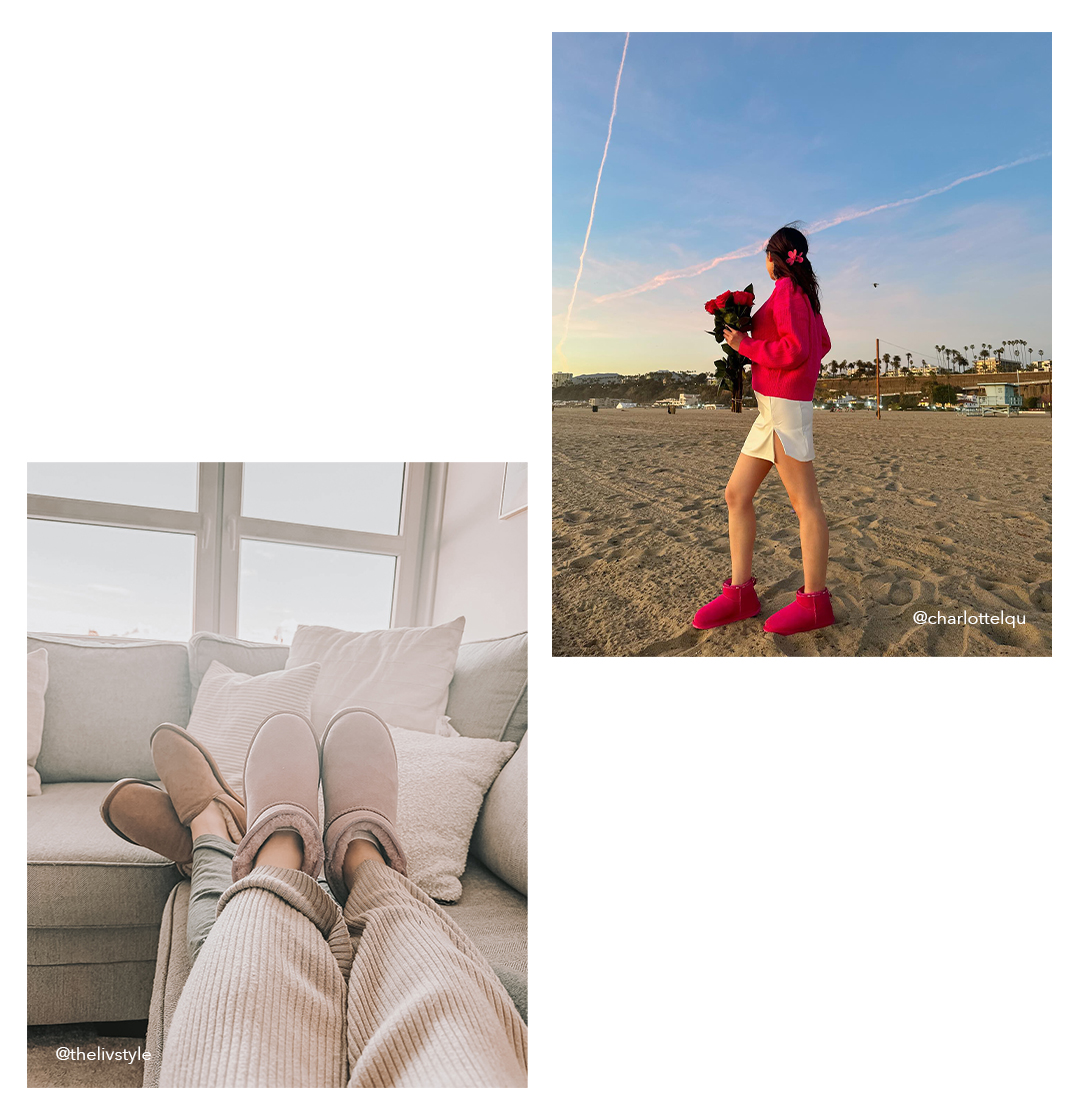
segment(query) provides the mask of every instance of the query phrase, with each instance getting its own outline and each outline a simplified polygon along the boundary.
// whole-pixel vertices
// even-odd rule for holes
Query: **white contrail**
[[[935,188],[920,195],[883,204],[860,211],[842,211],[837,217],[816,221],[807,228],[806,233],[813,233],[884,210],[913,203],[950,190],[966,182],[1026,163],[1048,157],[1050,152],[1026,157],[960,178],[940,188]],[[644,283],[633,288],[596,297],[594,302],[599,303],[635,295],[657,288],[673,280],[697,276],[723,262],[753,255],[764,250],[768,240],[764,240],[733,251],[707,262],[677,270],[665,272]]]
[[[575,280],[564,323],[563,333],[557,348],[560,364],[565,365],[565,359],[562,352],[562,346],[566,339],[580,279],[594,216],[600,181],[610,142],[613,124],[616,115],[617,99],[630,33],[627,32],[615,86],[613,104],[606,140],[595,186],[589,220]]]

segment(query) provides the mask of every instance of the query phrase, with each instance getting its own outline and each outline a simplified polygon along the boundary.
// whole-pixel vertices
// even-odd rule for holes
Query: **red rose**
[[[745,292],[734,292],[734,301],[737,306],[747,306],[752,305],[754,298],[752,293],[743,291]]]
[[[710,314],[716,315],[717,311],[716,300],[709,300],[705,305],[705,310]]]
[[[715,302],[718,308],[721,308],[725,305],[728,298],[732,293],[729,290],[717,296]]]

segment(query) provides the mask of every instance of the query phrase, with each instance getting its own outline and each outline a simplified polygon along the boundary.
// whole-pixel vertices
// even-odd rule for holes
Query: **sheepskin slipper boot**
[[[827,589],[806,595],[802,587],[796,593],[795,601],[769,617],[764,624],[764,631],[781,635],[790,635],[826,627],[833,624],[835,620],[831,604],[831,596]]]
[[[250,824],[233,858],[232,875],[234,882],[246,877],[251,871],[260,848],[274,832],[291,829],[297,832],[303,847],[301,872],[317,878],[323,865],[323,852],[318,819],[318,798],[320,763],[318,739],[310,721],[302,716],[290,713],[278,713],[267,718],[255,733],[245,764],[244,781]]]
[[[398,767],[395,747],[388,727],[376,714],[363,708],[350,708],[336,713],[324,732],[322,744],[322,776],[325,816],[326,879],[335,897],[344,905],[348,893],[343,878],[343,863],[349,842],[358,837],[357,832],[366,832],[375,836],[389,865],[402,875],[406,874],[406,860],[396,829],[398,790]]]
[[[750,618],[760,613],[760,605],[755,589],[756,579],[752,577],[749,581],[739,585],[732,586],[730,578],[725,579],[721,595],[711,601],[697,611],[692,621],[693,627],[701,630],[713,628]]]
[[[225,818],[230,840],[238,842],[246,830],[247,815],[243,797],[229,786],[210,753],[194,736],[175,724],[166,723],[158,726],[151,735],[151,753],[155,768],[169,796],[180,823],[185,827],[214,800]]]
[[[189,829],[181,823],[168,793],[148,782],[129,778],[118,781],[107,793],[100,807],[100,814],[105,824],[119,837],[130,843],[153,851],[176,863],[183,874],[190,876],[192,853],[192,837]]]

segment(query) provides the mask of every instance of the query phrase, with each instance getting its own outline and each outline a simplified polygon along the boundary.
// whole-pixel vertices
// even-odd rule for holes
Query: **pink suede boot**
[[[805,594],[801,586],[796,593],[795,601],[770,616],[764,624],[764,631],[781,635],[789,635],[826,627],[833,624],[835,620],[831,604],[831,597],[827,589],[810,594]]]
[[[760,613],[760,604],[754,588],[757,579],[752,577],[746,583],[732,586],[730,577],[724,581],[722,593],[697,611],[692,621],[693,627],[701,630],[713,628],[750,618]]]

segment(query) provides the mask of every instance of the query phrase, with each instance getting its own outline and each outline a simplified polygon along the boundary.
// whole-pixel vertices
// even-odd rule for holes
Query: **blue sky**
[[[923,353],[936,362],[936,344],[957,349],[1021,337],[1051,357],[1051,47],[1049,34],[631,34],[587,252],[570,321],[566,321],[608,126],[625,33],[556,34],[553,39],[553,370],[636,373],[658,368],[710,370],[719,348],[702,331],[712,326],[703,302],[723,290],[754,283],[759,305],[772,289],[760,252],[630,295],[622,295],[666,273],[686,270],[761,242],[786,221],[823,222],[941,189],[961,178],[1027,160],[923,199],[809,232],[810,254],[822,286],[822,310],[834,344],[828,359],[872,358],[875,338],[882,338],[882,352]]]

